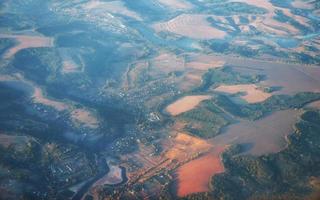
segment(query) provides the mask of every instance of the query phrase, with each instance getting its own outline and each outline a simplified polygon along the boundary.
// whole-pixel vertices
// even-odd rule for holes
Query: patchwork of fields
[[[19,0],[11,1],[5,0],[0,3],[0,199],[178,199],[306,199],[316,197],[319,192],[320,166],[319,158],[320,58],[320,3],[314,0],[138,0],[72,0],[68,1],[50,0]]]

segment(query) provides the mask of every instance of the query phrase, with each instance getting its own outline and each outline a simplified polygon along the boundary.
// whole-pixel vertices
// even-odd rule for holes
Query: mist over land
[[[0,199],[84,199],[244,199],[318,199],[320,191],[320,2],[316,0],[84,0],[2,0],[0,7]]]

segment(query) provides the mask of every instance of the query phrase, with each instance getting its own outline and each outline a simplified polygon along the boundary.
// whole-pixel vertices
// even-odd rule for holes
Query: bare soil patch
[[[196,96],[187,96],[182,98],[167,106],[166,111],[172,115],[172,116],[176,116],[184,112],[191,110],[201,103],[201,101],[203,101],[211,98],[211,96],[205,95],[200,95]]]
[[[207,192],[210,190],[209,185],[212,177],[216,174],[224,172],[224,167],[221,161],[220,157],[225,148],[216,146],[208,153],[183,165],[176,170],[177,178],[177,194],[180,198],[193,193],[203,192]]]
[[[284,23],[274,19],[276,9],[281,11],[286,15],[297,21],[301,24],[308,26],[308,19],[304,17],[291,13],[290,9],[278,7],[275,7],[270,1],[266,0],[257,1],[251,0],[235,0],[232,2],[241,2],[266,9],[268,12],[267,14],[263,15],[256,16],[253,20],[253,18],[248,18],[250,22],[250,25],[253,26],[259,30],[264,32],[281,36],[296,35],[297,35],[301,34],[300,30],[299,30],[292,25],[287,23]],[[296,1],[292,4],[299,3],[295,5],[304,7],[308,5],[307,2],[301,3],[303,2],[297,3],[300,1]],[[242,26],[243,32],[244,30],[249,28],[246,26]]]
[[[100,10],[104,10],[111,13],[116,14],[124,15],[135,19],[137,20],[141,20],[141,17],[135,12],[130,10],[126,7],[122,1],[116,1],[118,0],[112,1],[108,1],[106,2],[98,0],[92,0],[87,3],[83,5],[83,8],[87,10],[94,10],[98,9]]]
[[[71,112],[71,117],[73,120],[75,124],[81,124],[86,126],[90,128],[97,128],[99,126],[99,122],[98,120],[93,113],[85,109],[76,109]]]
[[[0,81],[16,81],[21,82],[21,83],[30,85],[33,89],[33,93],[31,97],[32,101],[36,103],[42,104],[53,108],[57,110],[58,111],[70,111],[70,117],[73,122],[77,125],[83,125],[90,128],[98,128],[99,124],[99,121],[93,111],[85,109],[74,109],[73,105],[69,102],[65,102],[53,99],[48,98],[44,93],[42,89],[35,84],[30,81],[25,79],[21,74],[15,74],[11,76],[7,75],[0,76]]]
[[[214,89],[214,91],[222,92],[231,94],[235,94],[240,92],[245,94],[240,96],[240,98],[244,99],[246,102],[251,103],[256,103],[265,101],[267,99],[272,96],[270,93],[267,93],[258,88],[259,87],[254,84],[245,84],[241,85],[222,85]]]
[[[228,126],[224,133],[221,134],[212,139],[213,145],[223,145],[240,144],[244,144],[248,146],[248,151],[245,152],[246,154],[261,155],[272,153],[276,153],[280,151],[287,146],[286,136],[294,132],[294,127],[299,115],[299,111],[293,110],[285,110],[276,112],[264,118],[254,121],[244,121]]]
[[[197,157],[202,153],[206,153],[212,146],[211,144],[204,140],[197,138],[186,133],[174,131],[169,138],[162,141],[163,151],[160,155],[153,155],[153,150],[150,146],[140,145],[139,151],[128,155],[123,155],[122,158],[123,163],[122,164],[127,170],[127,175],[129,179],[129,184],[137,182],[143,182],[156,174],[162,170],[169,171],[175,169],[180,165],[189,161]],[[133,167],[136,165],[140,167]],[[132,165],[133,162],[135,165]]]
[[[175,9],[180,9],[187,10],[192,8],[193,6],[188,2],[184,0],[158,0],[160,3],[170,8]]]
[[[186,68],[197,70],[206,71],[209,69],[222,67],[225,63],[225,61],[218,59],[215,57],[211,57],[210,55],[196,54],[187,54],[186,57]]]
[[[201,152],[204,152],[209,150],[211,146],[209,143],[202,139],[189,135],[185,133],[178,133],[172,142],[172,147],[167,151],[165,155],[166,157],[171,159],[172,160],[177,159],[175,160],[183,161],[195,156]]]
[[[151,65],[152,66],[156,69],[160,70],[163,72],[167,73],[175,71],[184,70],[185,68],[185,66],[184,59],[173,54],[174,53],[165,52],[160,54],[159,55],[150,61]]]
[[[46,97],[43,93],[42,89],[38,87],[34,86],[34,94],[32,96],[34,102],[37,103],[38,103],[52,107],[59,111],[67,110],[69,107],[68,105],[62,102],[57,101],[53,100],[50,99]]]
[[[232,68],[237,72],[247,74],[259,74],[264,75],[268,78],[258,84],[264,87],[269,87],[276,86],[282,88],[278,91],[273,92],[273,95],[282,94],[294,95],[299,92],[320,92],[320,68],[317,66],[306,66],[299,64],[292,64],[252,59],[246,59],[229,56],[220,56],[216,56],[216,57],[225,61],[227,65],[233,66]]]
[[[291,4],[294,8],[307,9],[312,9],[314,8],[314,4],[313,6],[312,1],[308,0],[310,1],[297,0],[295,0],[291,2]]]
[[[311,108],[320,109],[320,101],[316,101],[311,103],[305,106],[308,108]]]
[[[204,39],[202,40],[211,39],[220,39],[224,38],[227,34],[223,31],[218,29],[211,26],[207,19],[210,15],[188,14],[182,14],[167,22],[159,23],[156,24],[152,27],[158,32],[164,31],[196,39]]]
[[[0,34],[0,38],[12,38],[16,40],[17,40],[18,44],[8,50],[4,56],[6,59],[10,58],[14,55],[19,51],[23,49],[29,48],[46,47],[52,47],[53,45],[53,38],[44,37],[40,36],[36,36],[18,35],[4,34]]]

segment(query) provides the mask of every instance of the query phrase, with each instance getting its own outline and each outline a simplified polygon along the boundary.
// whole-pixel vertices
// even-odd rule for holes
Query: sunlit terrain
[[[85,0],[2,0],[0,7],[0,199],[67,199],[74,200],[127,199],[218,199],[222,200],[263,199],[320,199],[320,2],[316,0]]]

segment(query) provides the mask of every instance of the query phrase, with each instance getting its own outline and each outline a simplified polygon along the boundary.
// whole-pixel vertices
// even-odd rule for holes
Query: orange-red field
[[[198,105],[200,104],[200,102],[211,98],[211,96],[205,95],[199,95],[195,96],[187,96],[180,99],[169,105],[166,109],[167,113],[168,111],[172,116],[176,116],[184,112],[186,112],[194,108]]]
[[[240,92],[240,93],[244,92],[245,94],[240,96],[240,98],[244,99],[246,102],[251,103],[256,103],[265,101],[267,99],[272,96],[270,93],[267,93],[258,88],[255,84],[245,84],[243,85],[222,85],[216,88],[215,87],[215,91],[228,93],[231,94],[235,94]]]
[[[202,156],[183,165],[176,170],[177,178],[177,194],[180,198],[189,194],[201,192],[206,192],[210,190],[209,186],[212,176],[216,174],[224,172],[224,168],[220,158],[221,154],[225,148],[221,146],[214,146],[210,152]]]

